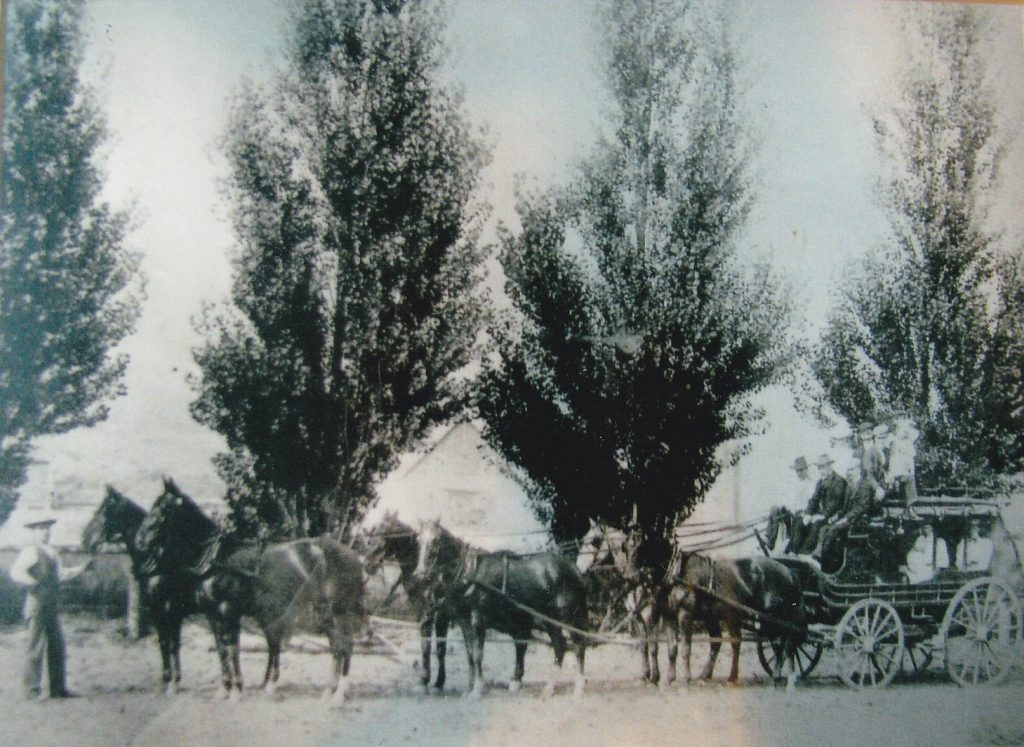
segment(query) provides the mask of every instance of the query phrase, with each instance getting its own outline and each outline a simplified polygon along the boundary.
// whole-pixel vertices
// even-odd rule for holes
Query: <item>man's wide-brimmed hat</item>
[[[821,454],[816,463],[816,467],[826,467],[834,463],[834,459],[828,454]]]
[[[795,460],[791,468],[795,470],[804,470],[808,469],[808,463],[805,457],[799,455]]]
[[[874,431],[874,423],[869,421],[865,421],[860,423],[857,429],[858,433],[866,433]]]
[[[50,516],[43,517],[36,517],[25,522],[24,526],[28,528],[39,528],[51,526],[56,523],[56,519]]]
[[[876,437],[879,437],[889,435],[890,431],[888,425],[884,424],[880,424],[873,429],[873,432]]]

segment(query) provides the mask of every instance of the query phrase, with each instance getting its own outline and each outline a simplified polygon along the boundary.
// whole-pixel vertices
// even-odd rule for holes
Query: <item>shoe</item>
[[[40,688],[32,688],[25,691],[24,696],[25,700],[38,700],[42,698],[42,693]]]
[[[77,693],[66,689],[62,689],[50,693],[50,698],[55,699],[68,699],[82,697]]]

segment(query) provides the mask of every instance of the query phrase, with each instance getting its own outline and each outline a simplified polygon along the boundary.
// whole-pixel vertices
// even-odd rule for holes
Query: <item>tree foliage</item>
[[[111,351],[132,330],[141,308],[137,257],[124,248],[129,214],[112,209],[101,197],[104,177],[96,156],[108,133],[92,92],[79,78],[84,42],[81,30],[82,4],[74,0],[28,0],[12,3],[6,62],[3,132],[2,201],[0,208],[0,519],[5,518],[25,477],[31,440],[38,435],[60,433],[105,419],[110,398],[123,393],[122,380],[128,359]]]
[[[211,309],[201,324],[208,341],[195,355],[202,371],[193,416],[224,435],[232,451],[217,458],[239,523],[270,525],[298,533],[316,533],[351,523],[374,500],[373,484],[433,425],[458,413],[465,404],[459,372],[473,359],[487,304],[480,284],[486,251],[478,239],[484,208],[472,198],[487,154],[462,113],[460,96],[440,78],[442,17],[435,4],[426,1],[304,0],[294,5],[286,66],[267,89],[247,88],[238,98],[224,143],[230,171],[226,186],[239,249],[231,308]]]
[[[814,367],[832,405],[851,421],[909,415],[921,425],[918,474],[924,486],[990,482],[994,469],[1005,467],[1010,454],[1001,442],[1007,433],[989,427],[990,418],[1014,412],[1005,387],[993,389],[994,383],[1008,384],[1007,356],[1016,346],[1005,333],[1020,321],[1019,299],[1010,294],[1012,273],[1000,275],[994,233],[986,227],[985,212],[1002,152],[994,97],[981,52],[986,36],[984,15],[975,8],[916,8],[905,37],[914,41],[900,74],[898,101],[874,118],[878,149],[888,167],[879,190],[890,228],[886,244],[872,253],[848,278],[824,336]]]
[[[749,436],[762,414],[749,404],[749,396],[780,377],[795,349],[787,334],[790,310],[777,282],[765,268],[742,267],[737,250],[754,196],[749,172],[755,143],[745,127],[736,56],[723,18],[673,0],[604,2],[601,19],[607,52],[604,67],[612,102],[608,132],[573,173],[568,187],[539,194],[522,194],[518,208],[522,231],[503,230],[500,255],[514,312],[495,328],[497,355],[482,377],[480,406],[488,438],[523,474],[535,505],[560,536],[579,536],[589,516],[622,525],[634,517],[650,534],[665,532],[700,501],[722,468],[722,445]]]

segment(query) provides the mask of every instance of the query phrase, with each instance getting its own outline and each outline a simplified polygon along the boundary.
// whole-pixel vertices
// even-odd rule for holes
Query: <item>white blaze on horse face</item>
[[[418,543],[419,547],[417,564],[413,574],[415,578],[422,580],[426,578],[430,571],[429,562],[430,553],[439,536],[439,525],[435,522],[428,522],[421,527],[418,537]]]
[[[577,570],[581,573],[586,573],[595,563],[597,556],[597,552],[601,539],[601,531],[599,527],[592,522],[591,527],[583,538],[580,543],[580,550],[576,560]]]

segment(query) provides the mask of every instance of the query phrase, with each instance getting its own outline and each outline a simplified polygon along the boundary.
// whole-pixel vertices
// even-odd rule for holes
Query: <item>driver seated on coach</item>
[[[862,423],[858,430],[860,445],[859,478],[840,519],[821,531],[813,556],[820,559],[829,543],[835,538],[840,531],[867,520],[877,513],[880,502],[885,493],[885,460],[875,438],[876,430],[872,423]]]

